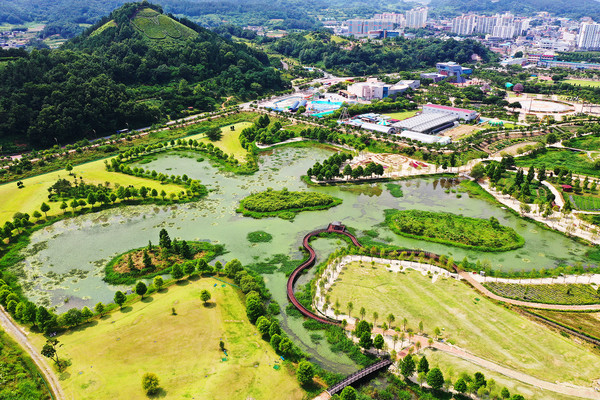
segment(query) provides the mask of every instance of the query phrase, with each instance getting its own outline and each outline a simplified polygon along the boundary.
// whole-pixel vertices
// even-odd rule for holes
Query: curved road
[[[45,380],[52,391],[55,399],[61,400],[65,399],[62,389],[54,372],[48,364],[46,360],[34,346],[24,332],[14,321],[1,305],[0,308],[0,324],[4,329],[28,354],[33,360],[43,375]]]

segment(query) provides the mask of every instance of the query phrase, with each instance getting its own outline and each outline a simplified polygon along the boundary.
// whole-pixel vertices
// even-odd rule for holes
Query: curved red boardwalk
[[[303,240],[303,246],[309,254],[309,258],[292,272],[288,280],[287,285],[287,296],[291,303],[305,316],[325,324],[336,325],[341,325],[339,321],[320,316],[305,308],[296,298],[294,292],[294,286],[296,281],[304,270],[313,266],[316,259],[316,253],[309,243],[310,238],[326,232],[332,233],[336,233],[347,236],[356,247],[363,247],[355,236],[346,231],[344,226],[339,224],[331,224],[325,229],[319,229],[311,232],[306,235]],[[408,254],[418,254],[423,253],[425,257],[436,260],[439,260],[439,255],[432,253],[419,250],[402,250]],[[458,272],[456,264],[452,267]]]

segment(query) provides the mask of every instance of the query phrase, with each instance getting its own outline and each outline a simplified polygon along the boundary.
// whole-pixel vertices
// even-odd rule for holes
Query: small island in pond
[[[496,218],[484,219],[466,217],[450,213],[415,210],[386,210],[386,225],[397,234],[413,238],[482,251],[496,252],[516,249],[524,246],[524,239],[511,228],[500,224]]]
[[[258,218],[273,217],[277,216],[284,219],[293,219],[297,213],[304,211],[321,210],[336,206],[342,203],[341,199],[321,193],[313,192],[290,192],[285,188],[280,191],[269,189],[265,191],[249,195],[240,202],[240,207],[236,210],[243,215]]]
[[[148,246],[128,251],[115,257],[106,265],[104,281],[113,284],[132,284],[141,278],[149,279],[159,275],[172,273],[172,266],[179,265],[184,269],[197,273],[209,272],[207,262],[224,253],[224,246],[212,244],[208,242],[180,241],[176,239],[171,240],[166,230],[162,229],[159,236],[159,245],[154,245],[150,242]]]

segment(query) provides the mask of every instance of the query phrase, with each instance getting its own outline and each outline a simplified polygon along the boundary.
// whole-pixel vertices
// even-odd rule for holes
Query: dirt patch
[[[450,137],[453,139],[459,139],[472,134],[482,129],[480,126],[470,125],[459,125],[451,129],[442,132],[442,136]]]
[[[529,145],[535,146],[538,142],[521,142],[505,148],[493,154],[492,156],[495,156],[504,153],[512,155],[517,155],[520,148],[524,148]]]

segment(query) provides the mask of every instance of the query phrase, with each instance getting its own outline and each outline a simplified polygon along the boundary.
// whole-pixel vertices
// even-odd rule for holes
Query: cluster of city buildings
[[[416,29],[425,27],[427,23],[428,10],[425,6],[408,11],[404,14],[400,13],[387,13],[375,14],[373,18],[369,19],[353,19],[345,22],[346,25],[341,27],[338,33],[351,35],[355,37],[389,37],[398,36],[401,29],[408,28]]]
[[[531,19],[527,18],[517,17],[510,13],[506,13],[502,15],[498,14],[494,16],[471,14],[463,15],[452,20],[451,32],[463,36],[476,34],[487,35],[491,37],[505,39],[523,35],[529,28]]]

